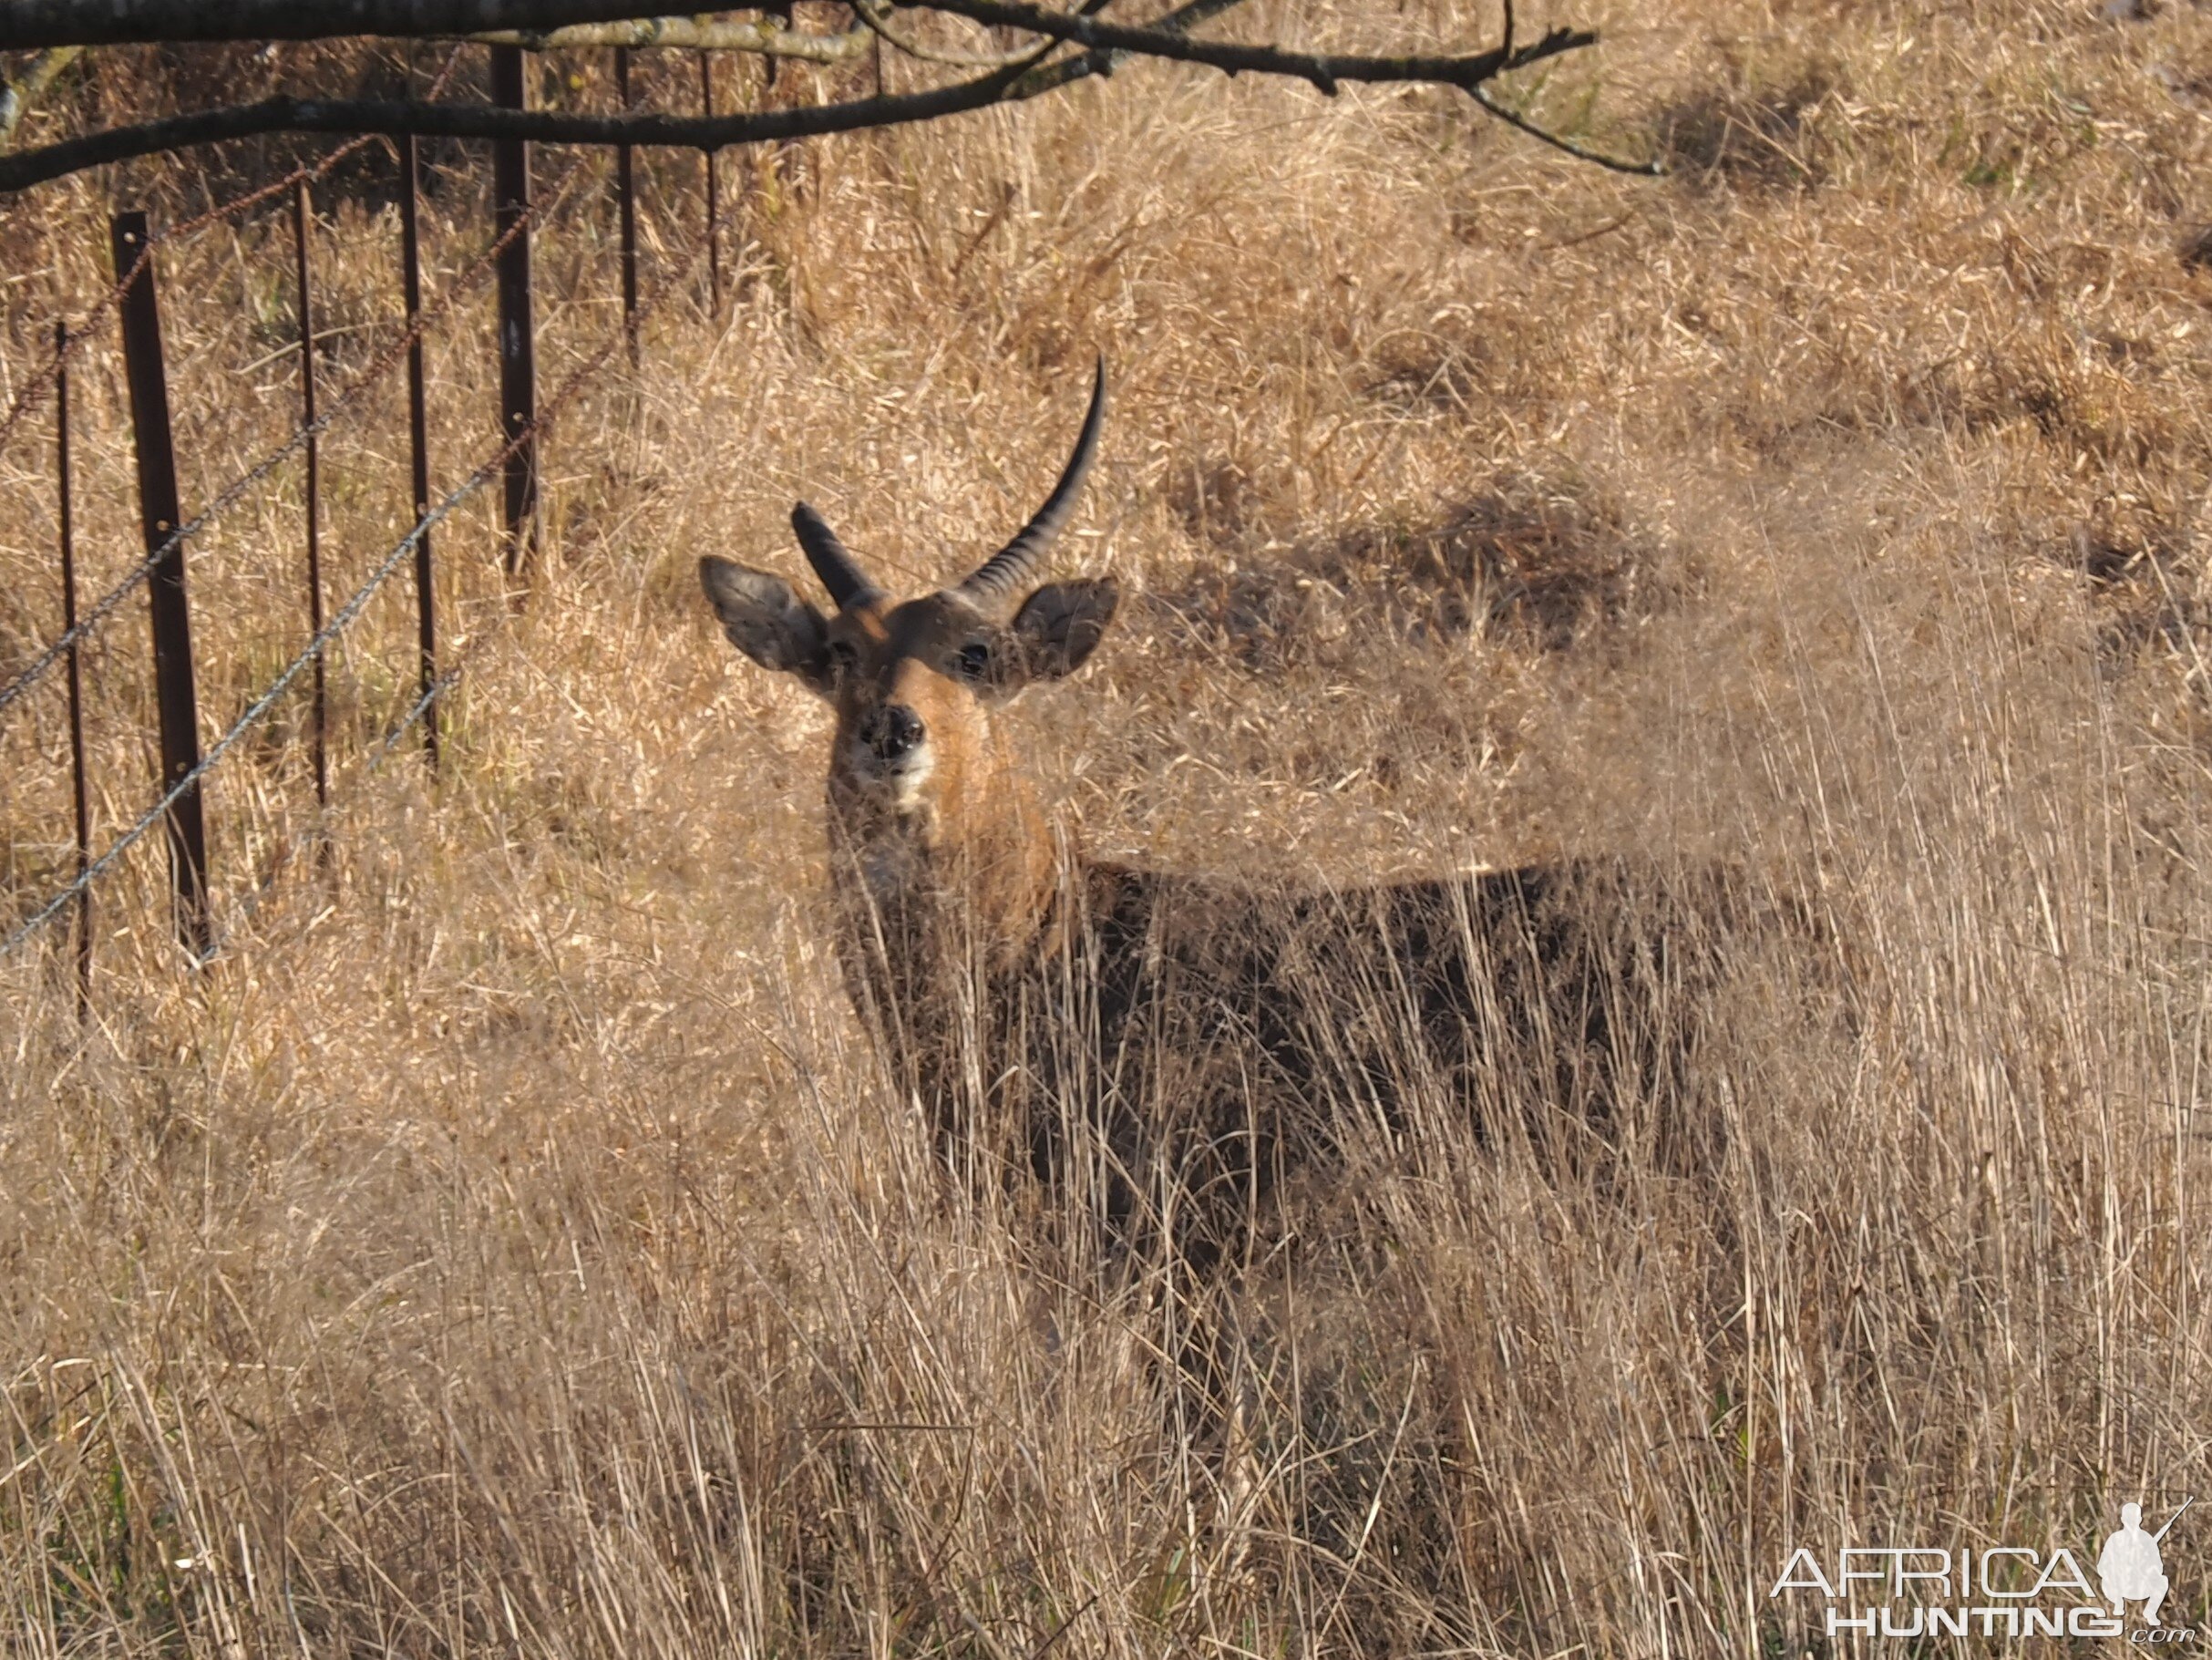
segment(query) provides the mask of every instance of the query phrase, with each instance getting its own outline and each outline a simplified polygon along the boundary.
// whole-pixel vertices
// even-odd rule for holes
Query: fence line
[[[0,449],[4,449],[16,428],[59,376],[67,355],[75,351],[98,321],[114,309],[154,249],[168,240],[186,238],[221,221],[248,210],[298,185],[319,180],[345,158],[376,142],[380,135],[364,134],[341,144],[314,163],[301,165],[278,180],[225,201],[152,235],[129,270],[97,300],[79,328],[57,344],[54,357],[19,390],[5,417],[0,417]],[[425,97],[435,99],[458,66],[463,46],[456,46]]]
[[[535,498],[535,444],[560,414],[625,345],[635,363],[643,318],[720,254],[711,200],[708,244],[638,304],[633,181],[622,178],[623,326],[570,374],[541,410],[503,396],[503,444],[434,506],[430,506],[422,366],[424,336],[496,269],[500,280],[499,355],[506,368],[520,359],[531,382],[528,234],[565,205],[586,159],[574,157],[541,203],[530,201],[527,160],[495,145],[496,201],[499,233],[426,311],[421,304],[415,217],[415,141],[402,150],[404,329],[325,408],[318,409],[309,255],[310,184],[376,139],[366,133],[273,181],[158,232],[117,222],[118,281],[93,304],[78,330],[57,323],[52,358],[23,385],[0,424],[2,447],[51,387],[57,394],[64,632],[0,690],[0,713],[25,696],[59,660],[67,659],[77,805],[76,876],[0,939],[0,960],[8,957],[73,904],[77,920],[77,998],[80,1017],[90,1015],[92,885],[165,819],[170,820],[209,775],[312,667],[316,684],[315,777],[322,851],[327,855],[328,759],[323,711],[328,651],[413,552],[419,591],[420,695],[365,757],[372,774],[415,724],[424,721],[430,766],[437,768],[437,701],[476,662],[499,627],[480,630],[440,673],[436,660],[429,552],[431,532],[499,473]],[[140,490],[150,550],[122,579],[79,614],[76,593],[68,420],[68,358],[108,312],[130,307],[135,284],[152,290],[154,250],[275,198],[291,190],[300,330],[302,419],[283,443],[231,481],[188,523],[173,504],[159,516]],[[181,561],[186,544],[304,448],[309,459],[307,544],[311,638],[205,751],[169,768],[161,796],[94,858],[83,751],[79,644],[143,582],[162,579],[165,561]],[[326,622],[322,615],[317,439],[405,355],[409,362],[413,524]],[[207,962],[221,945],[201,874],[182,940],[195,962]],[[510,499],[508,559],[512,571],[525,550]],[[456,70],[462,47],[456,46],[433,81],[433,98]],[[138,355],[158,371],[159,345],[149,335]],[[273,870],[244,906],[250,916],[277,873]],[[628,108],[628,62],[619,61],[622,99]],[[508,77],[495,52],[494,83]]]
[[[535,213],[541,217],[558,208],[582,166],[581,160],[572,164],[555,190],[553,201],[542,211],[534,206],[453,281],[437,303],[376,358],[321,415],[313,428],[299,427],[283,445],[231,482],[195,518],[179,527],[172,535],[94,603],[76,625],[50,644],[31,664],[0,689],[0,713],[22,696],[65,653],[115,609],[166,557],[171,547],[196,535],[345,412],[372,383],[382,376],[432,324],[438,321],[489,272],[509,241],[524,232]],[[72,342],[82,337],[82,330],[71,335]]]
[[[0,943],[0,959],[5,958],[69,904],[133,845],[252,728],[272,709],[293,683],[356,617],[383,583],[414,551],[422,535],[447,518],[506,465],[520,447],[530,442],[623,343],[620,332],[571,374],[529,427],[508,440],[416,525],[385,556],[365,582],[267,688],[206,751],[198,763],[98,857]],[[400,730],[430,704],[427,697],[419,701]]]

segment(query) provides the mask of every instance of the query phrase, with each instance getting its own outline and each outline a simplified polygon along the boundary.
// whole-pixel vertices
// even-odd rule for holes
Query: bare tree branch
[[[1198,41],[1181,31],[1165,32],[1155,26],[1127,26],[1006,0],[908,0],[916,6],[956,15],[990,26],[1017,28],[1096,48],[1203,65],[1230,73],[1251,72],[1302,78],[1332,97],[1341,81],[1445,84],[1467,90],[1504,72],[1595,44],[1594,32],[1556,27],[1536,43],[1518,49],[1503,46],[1474,55],[1379,57],[1301,53],[1272,46]]]
[[[0,50],[114,44],[321,38],[354,35],[411,36],[465,36],[499,28],[548,30],[573,24],[618,21],[638,15],[637,0],[8,0],[0,5]]]
[[[610,117],[428,102],[275,98],[254,104],[199,112],[92,134],[0,159],[0,192],[11,191],[90,167],[180,148],[279,132],[525,139],[543,143],[617,144],[709,150],[937,119],[1005,100],[1014,76],[1003,72],[941,88],[828,105],[693,118],[648,113]]]
[[[1034,62],[1009,90],[1009,99],[1024,99],[1038,97],[1093,74],[1110,77],[1126,54],[1104,50],[1094,50],[1045,62]],[[1188,0],[1154,21],[1149,26],[1167,35],[1181,35],[1238,7],[1244,0]],[[1108,0],[1084,0],[1085,11],[1096,10]],[[1053,42],[1048,49],[1056,49],[1060,43]]]
[[[789,28],[772,18],[745,22],[684,16],[658,16],[608,23],[581,23],[547,30],[520,28],[478,32],[466,37],[479,44],[519,46],[533,51],[588,47],[658,47],[736,51],[828,64],[849,60],[864,54],[869,47],[871,31],[863,26],[828,36]]]
[[[15,81],[0,88],[0,151],[5,151],[12,143],[16,129],[27,109],[84,48],[73,46],[50,47],[39,53]]]
[[[1331,93],[1341,81],[1446,85],[1469,92],[1498,118],[1585,159],[1630,169],[1543,131],[1479,94],[1483,83],[1502,73],[1594,44],[1590,31],[1555,28],[1531,45],[1458,57],[1314,55],[1271,46],[1193,41],[1187,31],[1235,5],[1235,0],[1194,0],[1145,27],[1107,25],[1084,15],[1049,12],[1009,0],[919,0],[919,4],[983,23],[1026,29],[1048,37],[1047,48],[1072,42],[1090,49],[1043,63],[1033,55],[970,79],[931,89],[825,105],[692,118],[649,112],[610,117],[437,103],[283,98],[176,117],[88,135],[0,159],[0,192],[13,191],[83,169],[185,147],[277,132],[404,135],[713,150],[919,122],[1044,95],[1085,77],[1110,73],[1125,57],[1151,57],[1301,79]],[[426,9],[498,5],[503,0],[330,0],[329,8],[351,12],[379,4]],[[167,0],[101,0],[128,12]],[[33,11],[63,0],[21,0]],[[242,0],[249,11],[275,0]]]

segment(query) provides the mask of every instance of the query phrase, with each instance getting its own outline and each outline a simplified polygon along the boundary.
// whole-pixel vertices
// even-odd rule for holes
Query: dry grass
[[[2090,5],[1592,5],[1612,44],[1533,92],[1542,113],[1620,148],[1666,147],[1672,180],[1619,180],[1537,150],[1437,94],[1312,94],[1142,68],[1051,105],[814,149],[803,199],[755,170],[738,304],[715,324],[688,297],[653,323],[643,378],[595,386],[550,449],[550,558],[519,616],[499,595],[489,502],[441,541],[450,627],[475,644],[443,779],[364,753],[408,697],[407,601],[383,599],[335,665],[341,755],[328,873],[314,870],[300,706],[211,790],[224,955],[190,975],[166,940],[155,852],[99,890],[98,1022],[78,1030],[59,950],[0,964],[0,1648],[25,1653],[1779,1653],[1806,1611],[1765,1595],[1788,1547],[1915,1538],[2082,1547],[2122,1497],[2205,1491],[2212,1327],[2200,1205],[2207,997],[2207,308],[2201,232],[2212,24],[2177,0],[2124,25]],[[1739,858],[1827,910],[1867,972],[1853,1035],[1807,1045],[1744,1019],[1728,1062],[1731,1156],[1693,1183],[1647,1171],[1628,1200],[1474,1150],[1363,1171],[1368,1227],[1247,1287],[1239,1318],[1254,1451],[1237,1485],[1178,1435],[1147,1305],[1041,1282],[1015,1237],[943,1195],[907,1109],[884,1094],[819,933],[821,714],[715,639],[690,571],[705,550],[798,569],[781,521],[802,490],[886,572],[941,579],[1016,521],[1065,451],[1094,345],[1119,373],[1107,449],[1062,566],[1113,569],[1144,596],[1082,684],[1022,705],[1024,740],[1096,849],[1289,882],[1637,845]],[[163,266],[192,502],[290,425],[285,227],[275,220],[204,236]],[[302,637],[295,476],[193,549],[203,710],[225,723]],[[101,180],[4,209],[7,384],[102,284]],[[67,870],[60,702],[45,694],[0,736],[0,877],[18,914]],[[330,446],[333,581],[356,581],[404,509],[404,424],[390,387]],[[54,629],[48,458],[26,438],[0,457],[0,671]],[[540,259],[551,380],[612,325],[611,229],[593,160]],[[135,818],[151,780],[143,630],[135,603],[91,653],[98,820]],[[118,367],[102,339],[79,376],[83,540],[93,589],[130,562],[132,511]],[[395,313],[391,219],[334,196],[322,241],[333,371],[365,363]],[[486,447],[493,367],[480,304],[433,352],[441,470]],[[459,157],[438,201],[440,271],[481,245],[481,170]],[[662,268],[695,242],[695,162],[653,167]],[[1450,2],[1399,19],[1285,14],[1312,38],[1487,27]],[[2208,1558],[2185,1541],[2169,1621],[2205,1619]],[[196,207],[197,186],[148,171],[122,188]]]

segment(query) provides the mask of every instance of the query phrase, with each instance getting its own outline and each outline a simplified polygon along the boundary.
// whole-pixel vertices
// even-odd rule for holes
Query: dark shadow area
[[[1214,652],[1229,654],[1257,673],[1358,654],[1378,625],[1395,637],[1417,644],[1482,638],[1520,651],[1554,655],[1602,640],[1671,606],[1687,580],[1665,548],[1630,523],[1620,509],[1584,490],[1516,475],[1418,526],[1354,523],[1299,545],[1261,565],[1202,567],[1181,584],[1147,594],[1147,603]]]
[[[1817,185],[1824,174],[1823,160],[1808,124],[1823,99],[1837,88],[1833,70],[1815,63],[1782,85],[1759,88],[1744,86],[1740,73],[1734,86],[1699,94],[1663,111],[1657,124],[1657,146],[1672,174],[1707,186],[1723,183],[1740,189],[1774,191]]]
[[[2177,257],[2185,267],[2197,271],[2212,271],[2212,222],[2192,227],[2179,242],[2176,251]]]
[[[2111,671],[2123,670],[2152,647],[2188,654],[2212,644],[2212,605],[2205,599],[2202,562],[2194,553],[2190,538],[2179,528],[2163,521],[2105,515],[2079,524],[2045,550],[2046,557],[2082,579],[2098,607],[2098,655]]]

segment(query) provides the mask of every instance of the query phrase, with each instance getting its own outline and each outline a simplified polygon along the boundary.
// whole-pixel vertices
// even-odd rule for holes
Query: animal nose
[[[889,760],[900,758],[920,746],[925,735],[924,724],[912,709],[903,705],[889,705],[874,709],[862,721],[861,738],[880,759]]]

